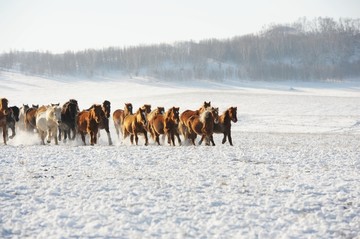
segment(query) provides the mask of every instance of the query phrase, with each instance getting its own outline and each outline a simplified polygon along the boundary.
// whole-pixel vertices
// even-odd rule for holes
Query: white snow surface
[[[41,146],[39,137],[35,134],[20,132],[5,145],[0,140],[0,238],[227,238],[360,238],[360,81],[318,83],[289,81],[272,83],[243,81],[239,82],[167,82],[146,78],[130,78],[116,74],[95,77],[90,79],[71,77],[40,77],[0,71],[0,96],[9,99],[9,105],[63,103],[72,98],[77,99],[82,110],[94,103],[102,103],[105,99],[111,101],[113,111],[130,101],[136,109],[146,103],[163,107],[180,106],[180,111],[199,108],[203,101],[209,101],[222,112],[231,106],[238,106],[238,123],[232,123],[232,135],[234,146],[221,143],[222,135],[215,135],[216,146],[192,146],[184,144],[180,146],[156,145],[151,139],[148,147],[140,136],[140,146],[130,145],[129,138],[124,141],[117,139],[111,119],[110,130],[114,145],[108,146],[106,134],[102,130],[98,146],[83,146],[80,139]]]

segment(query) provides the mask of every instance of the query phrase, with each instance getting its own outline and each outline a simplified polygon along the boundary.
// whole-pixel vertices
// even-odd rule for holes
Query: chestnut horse
[[[124,132],[122,131],[122,127],[124,120],[124,119],[127,115],[131,115],[133,114],[132,110],[133,108],[131,103],[125,103],[125,105],[124,110],[118,109],[114,111],[113,116],[114,127],[115,127],[118,138],[120,138],[119,134],[121,130],[122,135],[124,135]]]
[[[140,108],[139,108],[135,114],[131,115],[127,115],[124,120],[122,132],[124,132],[123,136],[125,140],[125,138],[130,135],[130,140],[132,145],[133,144],[134,136],[136,145],[138,145],[138,133],[143,133],[145,138],[145,145],[148,145],[148,140],[146,128],[147,123],[146,114],[146,109]]]
[[[157,107],[157,108],[153,110],[148,114],[147,115],[147,119],[148,123],[147,130],[152,136],[152,137],[155,141],[154,135],[152,133],[152,129],[150,127],[150,123],[155,116],[160,115],[158,114],[164,115],[165,111],[165,108],[163,107]]]
[[[166,115],[159,114],[155,115],[151,120],[151,122],[149,122],[151,134],[155,141],[160,145],[159,138],[160,135],[163,134],[167,135],[169,144],[175,146],[175,134],[177,137],[179,145],[181,145],[181,141],[178,133],[179,113],[179,107],[172,107],[164,114]]]
[[[194,115],[199,115],[203,112],[209,107],[211,106],[211,102],[205,102],[205,100],[203,104],[198,110],[192,111],[194,110],[185,110],[185,111],[181,113],[180,117],[179,128],[180,133],[184,136],[185,140],[188,139],[189,139],[189,133],[187,130],[187,122],[190,117]]]
[[[8,107],[8,100],[5,98],[1,98],[0,101],[0,127],[2,128],[3,134],[3,141],[6,146],[7,134],[7,116],[10,112],[8,111],[10,111]]]
[[[34,131],[36,128],[36,116],[37,110],[39,107],[39,105],[31,105],[33,106],[26,111],[24,120],[25,124],[25,129],[28,131]]]
[[[226,137],[228,137],[229,142],[232,147],[233,145],[231,135],[231,121],[235,123],[237,122],[237,107],[229,107],[219,118],[219,123],[215,124],[214,127],[214,133],[223,133],[224,136],[222,142],[223,145],[226,141]]]
[[[58,137],[61,142],[62,136],[63,133],[64,135],[64,140],[65,142],[68,136],[70,140],[74,140],[76,135],[76,118],[79,112],[78,102],[74,99],[70,99],[69,101],[65,103],[62,107],[61,114],[61,122],[59,125],[59,132]],[[73,136],[71,138],[70,132],[72,131],[73,132]]]
[[[84,144],[85,145],[86,145],[85,140],[85,136],[86,134],[90,134],[90,144],[93,145],[97,143],[97,136],[99,128],[99,124],[102,118],[105,117],[104,112],[101,105],[95,104],[89,109],[91,110],[88,111],[84,110],[78,114],[77,121],[77,127],[78,131],[81,135],[82,140]]]
[[[187,129],[189,133],[189,137],[191,140],[193,145],[195,145],[195,140],[197,135],[201,136],[200,142],[199,140],[199,144],[200,146],[204,139],[206,140],[206,145],[210,145],[210,141],[214,147],[215,145],[212,134],[213,134],[214,124],[219,122],[218,121],[219,117],[218,116],[218,108],[208,107],[204,112],[199,115],[194,115],[189,118],[187,122]]]

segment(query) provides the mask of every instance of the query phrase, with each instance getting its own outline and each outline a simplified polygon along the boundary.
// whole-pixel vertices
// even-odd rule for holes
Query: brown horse
[[[3,141],[6,146],[7,134],[7,116],[10,112],[9,111],[8,104],[8,100],[5,98],[1,98],[0,101],[0,127],[2,128],[3,134]]]
[[[154,135],[152,133],[152,129],[150,129],[150,123],[155,116],[160,115],[158,114],[164,115],[165,111],[165,108],[163,107],[157,107],[157,108],[153,110],[148,114],[147,115],[147,122],[148,120],[147,130],[152,136],[152,137],[155,141]]]
[[[187,127],[186,125],[189,118],[194,115],[199,115],[203,112],[209,107],[211,106],[211,102],[205,102],[205,100],[203,104],[198,110],[192,111],[194,110],[185,110],[185,111],[181,113],[180,117],[179,128],[180,133],[184,136],[185,139],[189,139],[189,132],[187,131]]]
[[[163,134],[167,135],[168,139],[168,142],[171,146],[171,142],[175,147],[175,135],[177,136],[179,145],[181,145],[181,141],[177,129],[179,121],[179,107],[172,107],[164,114],[166,115],[159,114],[155,115],[151,120],[151,122],[149,122],[150,127],[149,128],[152,136],[156,142],[160,145],[159,138],[160,135]]]
[[[140,107],[136,113],[132,115],[128,115],[125,117],[122,129],[124,140],[129,134],[130,136],[131,145],[133,142],[135,136],[135,142],[137,146],[138,144],[138,133],[143,133],[145,138],[145,145],[148,145],[148,140],[146,128],[147,122],[145,109],[141,108]]]
[[[187,122],[187,126],[189,134],[189,138],[191,139],[193,145],[195,145],[195,140],[197,135],[201,135],[201,138],[199,142],[200,146],[204,139],[206,140],[206,145],[210,145],[210,141],[214,147],[215,145],[212,134],[213,134],[214,124],[218,122],[218,108],[208,107],[204,112],[199,115],[194,115],[189,118]]]
[[[214,133],[223,133],[224,136],[222,142],[223,145],[226,141],[226,137],[228,137],[229,142],[232,147],[233,145],[231,135],[231,121],[235,123],[237,122],[237,107],[229,107],[219,118],[219,123],[214,125]]]
[[[25,129],[28,131],[34,131],[36,128],[36,114],[39,107],[39,105],[32,105],[32,107],[27,110],[25,114],[24,121],[25,125]]]
[[[105,129],[106,132],[108,137],[108,141],[109,145],[112,145],[111,134],[110,136],[109,125],[109,119],[111,111],[111,103],[107,100],[105,100],[102,105],[102,109],[104,113],[104,114],[101,118],[100,122],[99,123],[99,129]],[[99,132],[99,136],[100,138],[100,134]]]
[[[122,132],[122,127],[124,120],[124,118],[128,115],[132,115],[133,113],[132,111],[133,107],[131,103],[125,103],[125,105],[124,110],[119,109],[115,110],[113,114],[113,118],[114,124],[118,138],[120,138],[120,134],[119,136],[120,130],[123,136],[124,134],[123,130]]]
[[[97,137],[99,126],[99,124],[102,118],[105,117],[104,112],[101,105],[93,105],[90,109],[89,111],[84,110],[78,114],[77,121],[77,127],[78,131],[81,135],[82,140],[84,144],[85,145],[86,145],[85,140],[85,136],[86,134],[90,134],[90,144],[93,145],[97,143]]]

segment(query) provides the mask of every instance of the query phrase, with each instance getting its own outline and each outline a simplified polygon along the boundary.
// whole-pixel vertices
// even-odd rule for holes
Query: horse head
[[[65,114],[67,114],[71,119],[75,119],[77,114],[78,114],[78,108],[77,104],[70,102],[64,106],[66,107],[64,108],[63,109]]]
[[[2,114],[7,115],[11,112],[9,112],[8,104],[8,100],[5,98],[1,98],[0,101],[0,110],[4,113]]]
[[[48,106],[46,110],[46,119],[55,122],[58,126],[61,122],[61,108],[58,106]]]
[[[111,109],[111,103],[107,100],[106,99],[103,103],[103,110],[105,114],[106,118],[109,118],[110,117]]]
[[[231,120],[235,123],[238,121],[237,118],[237,107],[230,107],[228,111],[229,111],[229,116]]]
[[[163,115],[165,112],[165,108],[163,107],[157,107],[157,114],[159,114]]]
[[[143,124],[144,126],[147,125],[146,109],[143,106],[141,109],[140,107],[136,113],[136,117],[138,123],[139,122]]]
[[[19,120],[20,110],[17,106],[13,106],[9,108],[12,110],[15,121],[18,122]]]
[[[211,107],[211,112],[214,119],[214,123],[217,124],[219,123],[219,109],[218,107],[214,108],[216,107]]]
[[[37,109],[39,108],[39,104],[36,105],[32,104],[32,108]]]
[[[100,122],[105,115],[101,105],[95,104],[90,108],[89,114],[90,112],[90,116],[97,122],[95,123],[100,123]]]
[[[125,103],[125,108],[124,109],[125,115],[132,115],[133,113],[133,107],[131,103]]]
[[[151,105],[147,104],[144,104],[142,108],[143,109],[145,109],[146,114],[149,114],[151,111]]]
[[[179,107],[172,107],[172,109],[171,107],[165,117],[169,117],[174,123],[175,121],[175,124],[179,124],[180,119],[179,118]]]

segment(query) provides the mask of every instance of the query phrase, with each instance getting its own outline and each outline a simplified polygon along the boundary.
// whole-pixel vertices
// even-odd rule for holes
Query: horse
[[[133,114],[132,111],[133,107],[131,103],[125,103],[125,105],[124,110],[118,109],[113,112],[113,117],[114,127],[115,127],[118,138],[120,138],[119,134],[121,130],[122,135],[124,135],[123,130],[122,132],[122,127],[124,120],[124,119],[127,115],[131,115]]]
[[[212,134],[213,134],[214,124],[219,122],[218,121],[218,108],[208,107],[206,110],[199,115],[194,115],[189,118],[186,125],[188,129],[187,129],[189,133],[189,137],[191,140],[193,145],[195,145],[195,140],[197,135],[201,136],[200,142],[199,140],[199,144],[200,146],[204,139],[206,140],[206,145],[210,145],[210,141],[214,147],[215,145]]]
[[[132,145],[133,144],[134,136],[136,145],[138,145],[138,133],[143,133],[145,138],[145,145],[148,145],[148,140],[146,128],[147,123],[146,114],[146,109],[140,108],[139,108],[136,113],[132,115],[128,115],[124,118],[124,122],[122,128],[123,136],[125,140],[127,138],[126,137],[130,135],[130,140]]]
[[[203,104],[198,110],[192,111],[194,110],[185,110],[185,111],[181,113],[180,117],[179,128],[180,133],[184,136],[185,139],[189,139],[189,132],[187,131],[187,127],[186,125],[189,118],[194,115],[199,115],[203,112],[209,107],[211,107],[211,101],[207,102],[205,100]]]
[[[230,107],[221,115],[219,117],[219,121],[218,123],[214,125],[214,133],[223,133],[224,137],[223,138],[222,143],[223,145],[226,141],[226,137],[228,137],[229,142],[232,147],[233,145],[231,135],[231,121],[235,123],[237,122],[237,107]]]
[[[29,108],[29,105],[27,104],[23,104],[20,108],[19,117],[19,121],[17,125],[17,128],[21,130],[25,130],[25,116],[26,112]]]
[[[10,112],[8,105],[8,100],[5,98],[1,98],[0,101],[0,127],[2,128],[3,134],[3,141],[6,146],[7,134],[7,116]]]
[[[102,109],[104,113],[101,118],[98,128],[101,129],[105,129],[106,132],[108,137],[108,141],[109,145],[112,145],[111,134],[110,136],[109,125],[109,119],[111,111],[111,104],[109,101],[105,100],[102,105]],[[100,137],[100,132],[99,130],[98,136]],[[93,106],[88,109],[89,111]]]
[[[85,136],[86,134],[90,134],[90,144],[92,145],[97,144],[97,136],[101,119],[105,117],[104,112],[101,105],[97,104],[95,104],[91,107],[90,107],[89,111],[84,110],[79,113],[77,119],[77,127],[78,131],[81,135],[82,140],[84,144],[85,145],[86,145],[85,140]]]
[[[69,101],[63,104],[61,112],[61,122],[59,125],[59,131],[58,138],[61,142],[62,136],[62,132],[64,135],[64,140],[65,142],[68,136],[70,140],[74,140],[76,135],[76,119],[78,112],[79,114],[79,109],[77,101],[73,99],[70,99]],[[71,138],[70,132],[72,131],[73,132],[73,136]]]
[[[41,144],[45,146],[45,136],[47,139],[47,143],[50,143],[52,138],[54,138],[56,146],[57,144],[58,146],[58,140],[57,135],[58,127],[61,122],[61,108],[58,106],[54,106],[48,105],[50,106],[47,106],[45,111],[43,111],[39,112],[36,116],[36,127],[39,133],[41,140]]]
[[[9,107],[9,113],[6,118],[7,122],[7,137],[11,139],[16,135],[15,129],[15,125],[19,120],[19,115],[20,109],[16,106],[11,106],[13,107]],[[10,136],[8,136],[8,131],[9,127],[12,131],[12,135]]]
[[[36,128],[36,116],[37,110],[39,107],[39,105],[35,105],[33,104],[31,108],[28,109],[25,113],[25,117],[24,121],[25,123],[25,129],[28,131],[34,131]]]
[[[148,114],[147,115],[148,126],[147,127],[147,131],[151,133],[149,134],[152,134],[152,130],[150,128],[150,123],[155,116],[160,115],[158,114],[164,115],[165,111],[165,108],[163,107],[157,107],[157,108],[153,110]],[[153,137],[152,137],[153,139],[155,138]]]
[[[175,134],[177,137],[179,145],[181,145],[181,141],[177,129],[179,121],[179,107],[172,107],[164,114],[166,115],[158,114],[153,117],[149,123],[152,136],[158,144],[159,145],[160,145],[159,138],[159,134],[163,134],[167,135],[169,144],[175,146]]]

